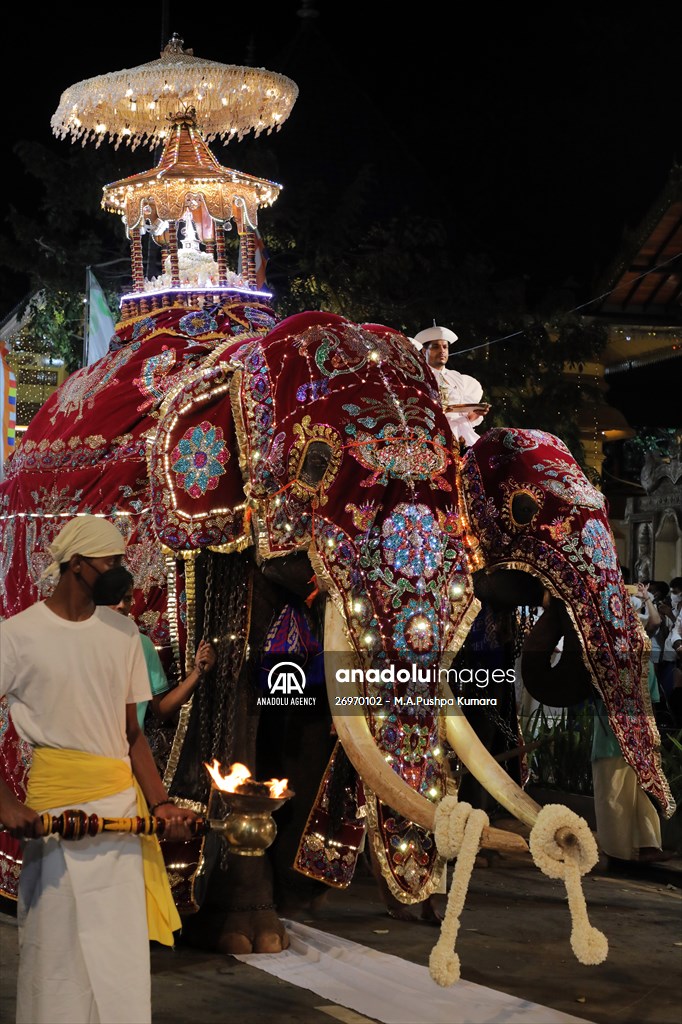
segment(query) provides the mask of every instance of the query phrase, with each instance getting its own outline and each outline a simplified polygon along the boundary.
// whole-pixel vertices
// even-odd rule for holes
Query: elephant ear
[[[668,816],[673,813],[675,805],[660,764],[659,743],[647,682],[650,644],[634,612],[621,574],[604,496],[592,486],[561,439],[541,431],[502,428],[489,431],[466,453],[461,476],[472,524],[487,568],[518,569],[535,575],[553,595],[564,601],[579,640],[583,661],[604,704],[625,759],[635,771],[642,788],[656,800]]]
[[[161,409],[158,426],[150,438],[148,457],[154,528],[160,542],[165,548],[182,557],[203,548],[228,553],[244,548],[251,543],[250,515],[244,493],[243,482],[237,456],[237,444],[229,392],[234,367],[228,362],[220,362],[196,372],[168,396]]]

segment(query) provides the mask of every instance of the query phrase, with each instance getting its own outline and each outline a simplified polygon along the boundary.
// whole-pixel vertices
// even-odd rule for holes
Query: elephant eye
[[[308,443],[305,450],[304,456],[297,475],[299,481],[311,488],[316,488],[322,480],[332,457],[332,448],[326,441],[315,440]]]
[[[338,433],[327,424],[311,424],[310,417],[306,415],[300,424],[295,424],[293,430],[296,439],[290,449],[288,460],[288,470],[293,494],[304,501],[310,500],[314,507],[327,501],[326,492],[331,485],[340,467],[343,455],[343,447]]]
[[[539,510],[540,506],[535,497],[527,491],[523,490],[519,490],[512,494],[509,503],[509,509],[511,521],[517,527],[528,526],[536,514]]]

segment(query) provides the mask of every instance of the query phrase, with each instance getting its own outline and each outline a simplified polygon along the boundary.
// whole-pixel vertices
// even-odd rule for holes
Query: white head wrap
[[[53,560],[42,574],[42,578],[59,576],[59,568],[62,563],[68,562],[73,555],[78,554],[91,558],[99,558],[115,555],[123,555],[125,551],[125,541],[115,525],[103,518],[91,515],[82,515],[74,518],[66,524],[48,547]]]
[[[419,332],[413,340],[420,347],[437,340],[444,340],[451,344],[455,344],[459,338],[451,329],[435,325]]]

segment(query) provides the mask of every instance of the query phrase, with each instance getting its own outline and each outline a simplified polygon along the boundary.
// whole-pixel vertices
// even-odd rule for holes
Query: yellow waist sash
[[[136,791],[138,816],[147,816],[149,812],[145,798],[128,764],[121,760],[69,749],[35,748],[33,755],[26,801],[27,805],[39,811],[54,807],[75,806],[114,795],[134,786]],[[173,932],[181,928],[181,921],[174,903],[160,846],[156,836],[141,837],[149,939],[173,946]]]

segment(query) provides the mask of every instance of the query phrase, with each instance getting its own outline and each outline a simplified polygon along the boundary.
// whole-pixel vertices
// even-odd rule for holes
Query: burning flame
[[[251,777],[251,773],[247,767],[239,762],[235,762],[231,767],[227,775],[222,775],[221,770],[221,766],[217,759],[214,759],[212,765],[204,764],[217,788],[226,792],[235,792],[237,787]]]
[[[221,766],[217,759],[214,759],[212,765],[204,764],[216,787],[222,791],[234,793],[243,783],[252,778],[251,772],[246,766],[238,762],[233,764],[226,775],[222,775]],[[263,782],[270,789],[270,798],[279,798],[287,791],[288,779],[272,779]]]
[[[288,779],[270,779],[272,780],[267,780],[265,784],[270,788],[270,796],[273,798],[277,798],[281,796],[286,792],[288,784]]]

